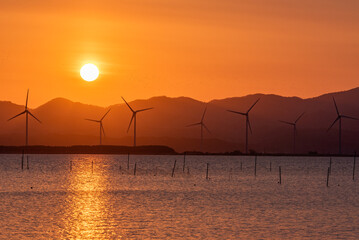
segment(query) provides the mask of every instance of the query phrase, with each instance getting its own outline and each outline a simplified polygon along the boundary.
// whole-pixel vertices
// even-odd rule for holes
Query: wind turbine
[[[128,127],[127,132],[128,132],[131,126],[133,120],[134,124],[134,147],[136,147],[136,119],[137,113],[152,109],[153,109],[153,107],[149,108],[142,109],[138,110],[133,110],[123,97],[122,98],[126,104],[132,112],[132,119],[131,117],[130,123]]]
[[[200,122],[195,123],[185,126],[188,127],[200,125],[201,129],[200,127],[201,144],[200,147],[201,151],[203,151],[202,146],[203,148],[203,128],[204,128],[210,133],[209,129],[207,127],[204,123],[204,119],[207,109],[207,104],[204,111]]]
[[[304,114],[304,111],[294,122],[290,122],[279,120],[281,122],[285,124],[287,124],[293,126],[293,154],[295,154],[296,148],[296,137],[297,133],[296,126],[297,123],[301,118]]]
[[[336,109],[337,117],[328,129],[327,132],[331,129],[336,122],[339,121],[339,154],[343,153],[342,152],[341,145],[341,138],[342,130],[341,132],[342,122],[342,118],[352,119],[355,120],[359,120],[359,119],[352,117],[344,115],[342,115],[340,114],[335,100],[333,96],[333,101]]]
[[[28,88],[27,93],[25,109],[24,111],[20,113],[9,119],[7,120],[9,121],[17,117],[23,115],[21,114],[25,114],[26,118],[26,146],[28,146],[28,115],[32,116],[32,117],[40,123],[42,122],[32,114],[28,109],[27,104],[28,106],[28,100],[29,90]]]
[[[99,125],[100,127],[100,145],[102,145],[102,133],[103,133],[105,137],[105,133],[102,121],[103,121],[103,120],[109,112],[112,109],[109,109],[103,116],[100,120],[86,119],[84,120],[95,122],[101,124]]]
[[[229,110],[226,111],[231,112],[233,113],[242,115],[246,117],[246,154],[248,154],[248,127],[250,131],[252,134],[252,131],[249,119],[249,113],[252,109],[257,103],[260,99],[259,97],[254,103],[248,110],[247,112],[243,113],[244,112],[240,112]]]

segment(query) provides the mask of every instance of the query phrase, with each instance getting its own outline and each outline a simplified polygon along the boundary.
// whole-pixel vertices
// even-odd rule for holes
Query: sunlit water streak
[[[257,166],[257,177],[254,176],[254,157],[204,156],[187,156],[185,173],[182,169],[183,156],[130,156],[130,170],[127,172],[127,156],[105,155],[29,155],[29,170],[21,170],[21,155],[0,155],[0,239],[9,239],[162,239],[259,239],[263,238],[276,239],[296,238],[301,239],[359,239],[359,201],[358,181],[352,181],[353,158],[333,158],[332,169],[328,189],[325,184],[329,158],[322,157],[258,157]],[[282,185],[278,185],[278,166],[282,166]],[[174,160],[178,160],[174,179],[171,176]],[[207,161],[209,165],[209,180],[205,179]],[[132,174],[135,161],[137,165],[136,177]],[[272,172],[268,169],[272,162]]]

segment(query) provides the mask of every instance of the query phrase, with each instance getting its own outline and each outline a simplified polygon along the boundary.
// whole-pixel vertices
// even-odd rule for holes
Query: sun
[[[97,79],[99,75],[99,71],[97,67],[93,64],[89,63],[87,64],[86,64],[81,68],[80,73],[81,77],[86,81],[90,82],[95,80]]]

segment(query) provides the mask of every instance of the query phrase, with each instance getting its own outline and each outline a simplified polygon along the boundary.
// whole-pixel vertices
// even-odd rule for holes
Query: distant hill
[[[134,147],[122,146],[100,145],[87,146],[83,145],[65,146],[45,146],[33,145],[26,148],[26,149],[22,146],[0,146],[0,153],[13,154],[19,154],[23,153],[28,154],[125,154],[160,155],[172,155],[177,154],[174,150],[166,146],[140,146]]]
[[[246,111],[254,101],[260,98],[259,102],[253,109],[250,116],[253,134],[249,136],[249,148],[255,151],[268,153],[292,151],[292,128],[277,120],[294,121],[302,112],[306,113],[298,123],[297,150],[301,153],[313,152],[324,153],[338,153],[338,125],[334,126],[328,133],[327,129],[336,117],[332,96],[336,98],[339,110],[343,114],[359,118],[359,87],[346,91],[327,94],[313,98],[303,99],[296,97],[285,97],[276,95],[260,94],[213,100],[209,102],[207,112],[204,120],[211,133],[204,132],[204,151],[211,152],[229,152],[237,150],[244,152],[245,138],[245,117],[231,113],[226,110]],[[48,145],[52,146],[61,145],[96,145],[99,141],[99,128],[98,124],[84,120],[85,118],[98,119],[111,107],[110,112],[103,122],[106,133],[103,143],[107,145],[132,145],[133,128],[126,132],[132,114],[125,104],[121,102],[106,108],[74,102],[63,98],[56,98],[30,111],[44,123],[39,123],[30,118],[29,123],[29,144],[34,145]],[[137,141],[139,145],[163,145],[168,146],[179,152],[200,150],[200,127],[186,127],[186,125],[200,121],[206,103],[185,97],[172,98],[161,96],[143,100],[136,100],[129,103],[135,109],[154,107],[153,110],[139,113],[137,119],[138,136]],[[0,105],[0,145],[23,145],[25,141],[25,117],[23,116],[8,122],[8,119],[24,110],[23,106],[3,101]],[[359,148],[359,121],[343,119],[342,126],[343,153],[351,153]]]

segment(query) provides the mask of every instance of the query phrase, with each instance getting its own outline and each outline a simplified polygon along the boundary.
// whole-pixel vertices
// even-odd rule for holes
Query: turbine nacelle
[[[17,117],[22,115],[23,114],[29,114],[31,116],[40,123],[42,122],[29,111],[27,106],[28,104],[29,89],[28,88],[27,93],[26,100],[25,109],[24,111],[14,116],[7,120],[8,121],[9,121]]]
[[[300,120],[305,113],[304,111],[301,115],[300,114],[298,118],[297,116],[297,119],[293,122],[291,122],[279,120],[279,122],[289,125],[296,127],[297,122]]]
[[[291,122],[279,120],[279,122],[292,126],[293,126],[293,154],[295,154],[296,150],[296,138],[297,132],[296,125],[297,123],[302,117],[305,113],[304,111],[302,114],[298,116],[296,120],[293,122]]]
[[[341,118],[345,118],[355,120],[359,120],[359,119],[354,117],[343,115],[341,115],[339,111],[334,97],[333,96],[333,100],[335,107],[337,115],[337,117],[330,126],[327,130],[327,132],[334,126],[337,121],[341,120]]]
[[[249,118],[249,113],[258,102],[261,99],[259,98],[258,98],[245,113],[231,110],[226,110],[229,112],[245,116],[246,118],[246,153],[248,153],[248,127],[250,132],[252,135],[252,131],[251,124]]]
[[[103,116],[100,120],[89,119],[85,119],[85,120],[95,122],[100,124],[100,146],[102,143],[102,138],[101,134],[103,133],[104,137],[105,135],[106,137],[105,132],[103,125],[103,123],[102,122],[107,115],[111,109],[109,109]]]
[[[28,144],[28,115],[29,115],[39,122],[40,124],[41,122],[41,121],[31,113],[28,109],[28,102],[29,90],[28,88],[27,93],[26,100],[25,109],[24,111],[14,116],[7,120],[8,121],[9,121],[20,116],[24,114],[26,114],[26,147]]]
[[[133,110],[131,107],[123,97],[121,97],[124,101],[128,107],[131,111],[132,112],[132,116],[128,127],[127,132],[128,132],[131,126],[132,122],[134,122],[134,146],[136,146],[136,119],[137,113],[153,109],[153,107],[149,108],[141,109],[137,110]]]
[[[342,125],[341,123],[341,119],[344,118],[355,120],[359,120],[359,119],[352,117],[344,115],[341,115],[339,111],[334,97],[333,96],[333,100],[337,115],[336,119],[333,122],[327,130],[327,133],[335,124],[335,123],[339,121],[339,154],[341,154],[341,129]]]
[[[209,129],[207,127],[204,122],[204,118],[207,110],[207,104],[201,118],[201,121],[196,123],[190,124],[185,127],[188,127],[200,125],[202,126],[210,133]]]
[[[205,109],[202,115],[201,120],[200,122],[195,123],[187,125],[186,127],[199,126],[201,126],[201,131],[200,135],[201,139],[201,149],[202,151],[203,137],[203,128],[206,129],[207,132],[211,134],[211,133],[207,126],[205,125],[204,120],[207,109],[207,104],[205,108]]]

